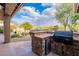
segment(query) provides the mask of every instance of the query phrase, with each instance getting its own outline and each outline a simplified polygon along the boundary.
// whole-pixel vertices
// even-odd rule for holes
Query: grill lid
[[[53,39],[54,37],[54,41],[59,42],[66,44],[72,44],[73,40],[73,32],[71,31],[56,31],[54,34]]]

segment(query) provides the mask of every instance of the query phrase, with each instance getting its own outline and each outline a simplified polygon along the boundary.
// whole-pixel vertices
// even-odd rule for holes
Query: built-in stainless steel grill
[[[64,44],[71,45],[73,42],[73,32],[71,31],[56,31],[54,34],[53,39],[54,41],[59,42]]]

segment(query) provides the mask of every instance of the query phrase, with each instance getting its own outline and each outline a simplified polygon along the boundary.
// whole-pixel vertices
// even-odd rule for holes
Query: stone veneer
[[[77,36],[76,35],[76,40],[74,37],[73,44],[74,45],[68,45],[64,44],[63,47],[63,55],[62,53],[62,44],[54,41],[51,42],[51,51],[61,56],[64,55],[65,56],[79,56],[79,37]],[[74,36],[75,36],[75,35],[74,34]],[[52,39],[52,38],[51,37],[51,39]]]
[[[63,55],[62,52],[62,44],[54,41],[51,41],[51,51],[57,54],[58,55],[63,56],[61,55],[68,56],[79,56],[79,35],[74,35],[74,37],[75,37],[73,41],[73,45],[67,45],[63,44]],[[45,41],[44,43],[45,39],[42,39],[34,36],[34,35],[38,35],[39,33],[39,32],[35,32],[34,34],[34,32],[30,32],[30,34],[32,38],[32,51],[38,55],[45,55]],[[48,33],[46,32],[40,32],[40,36],[41,35],[44,36],[42,34]],[[49,37],[47,38],[51,40],[52,40],[51,36]]]
[[[42,56],[42,55],[47,55],[50,52],[50,49],[51,49],[51,43],[50,43],[50,39],[49,38],[50,37],[50,34],[46,34],[46,32],[39,32],[38,34],[37,32],[30,32],[30,34],[32,38],[32,51],[38,55]],[[47,43],[47,44],[46,44]],[[50,43],[50,44],[49,43]],[[48,46],[49,45],[49,46]]]

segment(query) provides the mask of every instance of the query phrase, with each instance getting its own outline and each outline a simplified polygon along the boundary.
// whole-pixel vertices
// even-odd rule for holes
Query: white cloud
[[[54,8],[48,8],[46,9],[41,13],[46,15],[47,15],[47,16],[55,18],[53,17],[55,17],[57,12],[59,12]]]
[[[26,6],[22,8],[19,12],[20,13],[25,13],[30,17],[34,19],[49,19],[49,17],[54,17],[56,12],[58,11],[54,8],[50,7],[51,8],[46,8],[42,13],[41,15],[38,9],[37,11],[34,7],[28,7]],[[46,6],[53,6],[57,4],[48,3],[50,4],[45,3],[41,5]]]
[[[42,3],[42,6],[48,6],[48,8],[47,8],[41,13],[48,16],[49,17],[51,18],[49,19],[54,18],[55,18],[56,14],[57,12],[58,14],[58,9],[56,8],[59,8],[60,4],[56,3]]]
[[[22,18],[12,18],[12,21],[11,22],[15,24],[21,24],[25,22],[26,20],[23,19],[22,21]]]
[[[40,14],[39,10],[37,10],[33,7],[23,7],[20,11],[19,13],[26,13],[29,17],[30,18],[34,19],[32,20],[41,19],[39,20],[49,19],[49,17],[48,16],[44,14]],[[24,16],[24,18],[28,19],[27,16]],[[22,17],[23,19],[23,16]]]
[[[62,5],[58,3],[42,3],[42,6],[50,7],[54,7],[55,6],[56,7]]]
[[[19,18],[15,18],[17,17],[12,18],[12,22],[16,24],[21,24],[25,22],[27,22],[31,23],[32,18],[29,18],[31,17],[21,15],[21,17]]]
[[[57,4],[55,3],[42,3],[42,6],[51,7],[55,6]]]
[[[29,16],[33,18],[36,18],[40,16],[39,11],[37,10],[33,7],[23,7],[20,11],[20,13],[25,13]]]
[[[37,21],[39,18],[41,20],[45,20],[50,18],[46,15],[40,15],[42,16],[38,17]]]
[[[52,7],[57,4],[48,3],[50,4],[43,3],[45,4],[42,4],[42,6],[50,6],[50,8],[47,8],[40,14],[39,10],[37,10],[33,7],[27,6],[29,7],[26,6],[22,8],[21,9],[18,13],[21,14],[22,13],[26,13],[28,15],[24,16],[26,15],[21,15],[21,18],[17,19],[18,20],[22,22],[19,22],[20,23],[25,22],[36,23],[41,22],[46,23],[44,20],[47,20],[47,22],[50,20],[56,19],[55,18],[55,13],[57,13],[57,10],[54,8]],[[22,20],[23,21],[21,21],[21,20]],[[39,21],[40,20],[42,21]],[[39,22],[37,22],[37,21],[38,21]],[[53,22],[52,21],[52,23],[53,23]],[[18,21],[17,21],[17,22],[18,22]]]
[[[27,20],[32,20],[32,18],[29,18],[31,17],[21,15],[21,18]]]

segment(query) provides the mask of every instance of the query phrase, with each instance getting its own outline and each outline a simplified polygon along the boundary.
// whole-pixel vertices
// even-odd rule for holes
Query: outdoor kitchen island
[[[47,55],[51,50],[51,43],[50,36],[53,34],[41,31],[35,31],[30,33],[32,38],[32,51],[36,54],[40,56],[45,55]]]
[[[56,42],[54,41],[52,37],[54,35],[52,33],[42,32],[31,32],[30,35],[31,33],[32,41],[32,51],[36,54],[42,56],[43,55],[47,55],[50,51],[58,55],[63,56],[61,55],[68,56],[79,56],[79,34],[73,34],[73,42],[72,43],[74,44],[71,45],[63,44],[63,51],[62,50],[62,43]],[[63,52],[63,54],[61,53]],[[52,40],[53,40],[53,41],[52,42]]]

